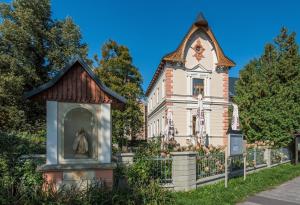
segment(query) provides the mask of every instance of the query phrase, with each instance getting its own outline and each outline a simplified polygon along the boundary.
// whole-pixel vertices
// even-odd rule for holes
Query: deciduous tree
[[[10,4],[0,3],[0,127],[1,131],[11,131],[23,129],[37,128],[44,125],[38,121],[43,118],[43,106],[37,103],[28,101],[23,98],[24,91],[28,91],[41,84],[49,80],[50,74],[62,67],[73,55],[79,55],[86,59],[87,53],[87,46],[81,43],[81,34],[79,29],[69,17],[63,20],[52,20],[51,15],[50,0],[15,0]]]
[[[138,69],[134,66],[132,62],[132,58],[127,47],[117,44],[114,40],[110,40],[102,46],[102,57],[100,61],[96,55],[95,58],[99,65],[95,72],[106,85],[127,99],[127,103],[124,110],[113,110],[113,137],[115,141],[119,143],[119,145],[124,145],[126,140],[126,136],[130,136],[133,140],[140,132],[143,124],[143,114],[139,106],[139,102],[143,97],[143,91],[141,86],[143,81],[140,73]]]

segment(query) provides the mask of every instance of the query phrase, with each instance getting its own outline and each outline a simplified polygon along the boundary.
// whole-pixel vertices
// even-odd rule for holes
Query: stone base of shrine
[[[62,187],[69,188],[85,189],[87,187],[91,185],[93,186],[97,186],[111,189],[113,186],[113,172],[116,167],[116,164],[74,164],[52,165],[42,165],[39,169],[43,174],[45,181],[44,187],[47,189],[57,190]]]

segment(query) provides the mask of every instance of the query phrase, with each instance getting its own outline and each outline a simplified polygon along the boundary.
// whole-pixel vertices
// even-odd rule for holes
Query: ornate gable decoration
[[[198,61],[199,62],[203,57],[204,59],[204,55],[203,54],[205,50],[201,43],[202,42],[198,39],[196,43],[192,48],[195,52],[195,54],[193,55]]]
[[[217,59],[218,63],[217,62],[217,67],[222,67],[229,68],[235,66],[235,63],[224,54],[221,48],[208,24],[208,23],[202,14],[200,14],[178,47],[175,51],[165,55],[161,60],[161,61],[147,89],[146,94],[148,96],[155,83],[162,71],[166,62],[177,63],[183,64],[185,62],[184,55],[184,49],[186,45],[188,40],[189,40],[193,33],[199,30],[203,31],[209,37],[212,42],[214,47],[216,50]],[[198,62],[199,61],[203,58],[203,52],[198,52],[198,55],[196,51],[195,57],[197,58]]]
[[[221,67],[225,67],[229,68],[235,66],[235,63],[224,54],[221,48],[208,24],[208,23],[202,14],[200,14],[197,18],[195,22],[190,29],[182,41],[179,46],[175,51],[164,56],[162,60],[167,61],[175,62],[179,62],[183,63],[185,61],[184,56],[184,49],[188,41],[194,32],[200,30],[206,34],[209,37],[213,44],[216,50],[217,59],[218,61],[217,66]],[[195,57],[197,57],[198,55],[198,59],[201,55],[200,51]]]

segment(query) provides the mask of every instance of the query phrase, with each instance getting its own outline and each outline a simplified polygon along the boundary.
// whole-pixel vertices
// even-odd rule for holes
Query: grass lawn
[[[186,192],[178,192],[174,193],[176,202],[176,204],[180,204],[184,205],[193,204],[206,205],[235,204],[244,200],[249,196],[254,194],[271,188],[284,182],[294,178],[300,175],[300,165],[295,166],[290,164],[286,164],[271,168],[265,169],[255,173],[247,175],[246,181],[243,180],[243,177],[234,178],[229,180],[228,186],[227,190],[224,186],[224,181],[219,182],[215,184],[204,186],[192,191]]]

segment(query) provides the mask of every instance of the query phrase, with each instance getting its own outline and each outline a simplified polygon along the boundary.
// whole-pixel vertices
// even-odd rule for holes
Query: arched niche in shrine
[[[95,132],[96,126],[96,119],[94,116],[94,114],[87,109],[82,107],[77,107],[67,111],[64,117],[63,122],[63,129],[62,150],[62,154],[64,159],[96,159],[97,155],[97,132]]]

